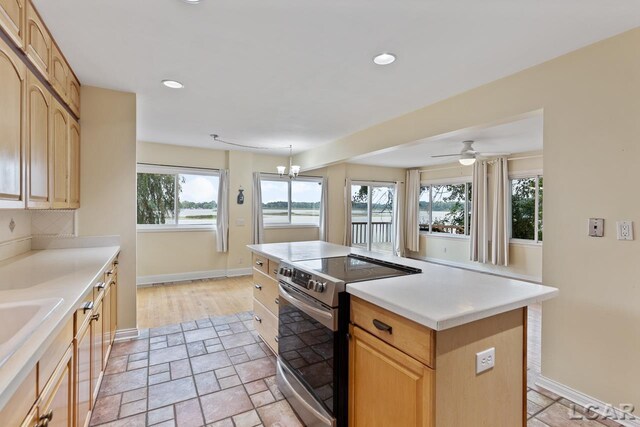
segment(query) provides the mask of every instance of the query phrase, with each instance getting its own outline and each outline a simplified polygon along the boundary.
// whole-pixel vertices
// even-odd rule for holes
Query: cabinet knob
[[[256,316],[254,316],[254,318],[257,322],[261,323],[262,321],[262,319],[260,317]]]
[[[51,410],[39,417],[37,425],[36,423],[36,427],[46,427],[53,418],[53,410]]]
[[[254,285],[256,289],[261,290],[262,290],[262,286],[258,284],[256,284]]]
[[[263,266],[264,264],[261,260],[257,260],[255,264],[259,266]]]
[[[82,307],[83,313],[84,314],[88,311],[92,310],[94,306],[94,305],[93,301],[88,301],[90,302],[86,302]]]
[[[106,286],[104,282],[98,282],[95,287],[96,288],[100,290],[105,289],[105,285]]]
[[[276,305],[279,305],[279,298],[275,298],[275,300],[274,301]]]
[[[392,334],[392,327],[389,325],[376,319],[373,320],[373,325],[379,330]]]
[[[100,313],[98,313],[91,316],[91,321],[98,321],[100,317]]]

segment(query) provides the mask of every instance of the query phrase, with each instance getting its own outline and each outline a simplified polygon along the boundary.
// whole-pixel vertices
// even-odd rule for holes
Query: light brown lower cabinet
[[[353,427],[390,426],[413,426],[430,427],[434,425],[433,401],[434,371],[425,365],[358,327],[351,326],[350,357],[350,396],[349,425]]]
[[[254,303],[254,325],[256,330],[261,338],[276,355],[278,351],[278,322],[279,312],[278,308],[279,300],[279,294],[277,276],[277,272],[279,261],[265,257],[257,253],[252,253],[253,269],[253,281],[254,287],[253,291]]]
[[[110,350],[115,337],[117,289],[117,260],[104,273],[105,281],[100,281],[82,297],[76,311],[70,315],[66,323],[40,359],[35,363],[28,376],[24,379],[6,405],[0,411],[0,426],[43,427],[83,427],[88,426]]]

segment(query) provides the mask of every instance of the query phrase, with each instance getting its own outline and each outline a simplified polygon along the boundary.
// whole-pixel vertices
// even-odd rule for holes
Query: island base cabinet
[[[91,381],[91,322],[89,319],[82,327],[77,335],[75,343],[76,348],[75,353],[76,354],[75,369],[76,374],[75,381],[75,426],[80,427],[88,425],[90,416],[92,392]]]
[[[349,412],[349,427],[417,426],[430,427],[434,426],[433,393],[435,377],[433,370],[358,327],[352,325],[350,345]]]

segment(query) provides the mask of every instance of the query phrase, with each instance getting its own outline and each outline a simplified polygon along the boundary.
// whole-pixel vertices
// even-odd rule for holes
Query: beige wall
[[[378,125],[298,156],[296,162],[306,168],[315,168],[349,159],[354,156],[477,125],[496,122],[505,118],[544,109],[545,238],[543,260],[543,282],[561,289],[558,297],[544,304],[542,343],[542,372],[544,376],[598,399],[615,404],[631,403],[640,408],[640,391],[636,379],[640,378],[640,309],[639,263],[640,245],[638,241],[616,241],[615,221],[622,219],[640,221],[640,198],[633,193],[633,184],[640,179],[637,160],[640,155],[640,76],[640,28],[628,32]],[[586,224],[588,217],[605,217],[605,238],[588,238]]]
[[[421,233],[420,238],[420,251],[416,253],[411,253],[410,256],[417,257],[467,268],[538,282],[542,280],[542,245],[533,243],[511,243],[509,250],[509,266],[505,267],[469,261],[470,245],[470,239],[466,237],[458,237],[444,235]],[[472,180],[472,166],[463,166],[457,163],[418,168],[424,171],[421,175],[422,183],[451,179],[459,179]],[[516,175],[529,172],[540,173],[543,169],[543,161],[542,152],[532,152],[512,155],[508,165],[510,174]]]
[[[106,235],[119,235],[121,240],[121,250],[119,270],[118,311],[118,329],[136,328],[136,154],[136,94],[119,92],[87,86],[83,86],[81,90],[82,103],[81,118],[81,207],[77,212],[77,227],[79,236]]]

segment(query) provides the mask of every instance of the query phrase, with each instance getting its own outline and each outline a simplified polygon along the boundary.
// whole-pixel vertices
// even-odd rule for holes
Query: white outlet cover
[[[483,351],[476,354],[476,374],[479,374],[493,368],[495,365],[495,348],[493,347]]]
[[[618,240],[634,240],[633,233],[633,221],[616,221],[617,237]]]

